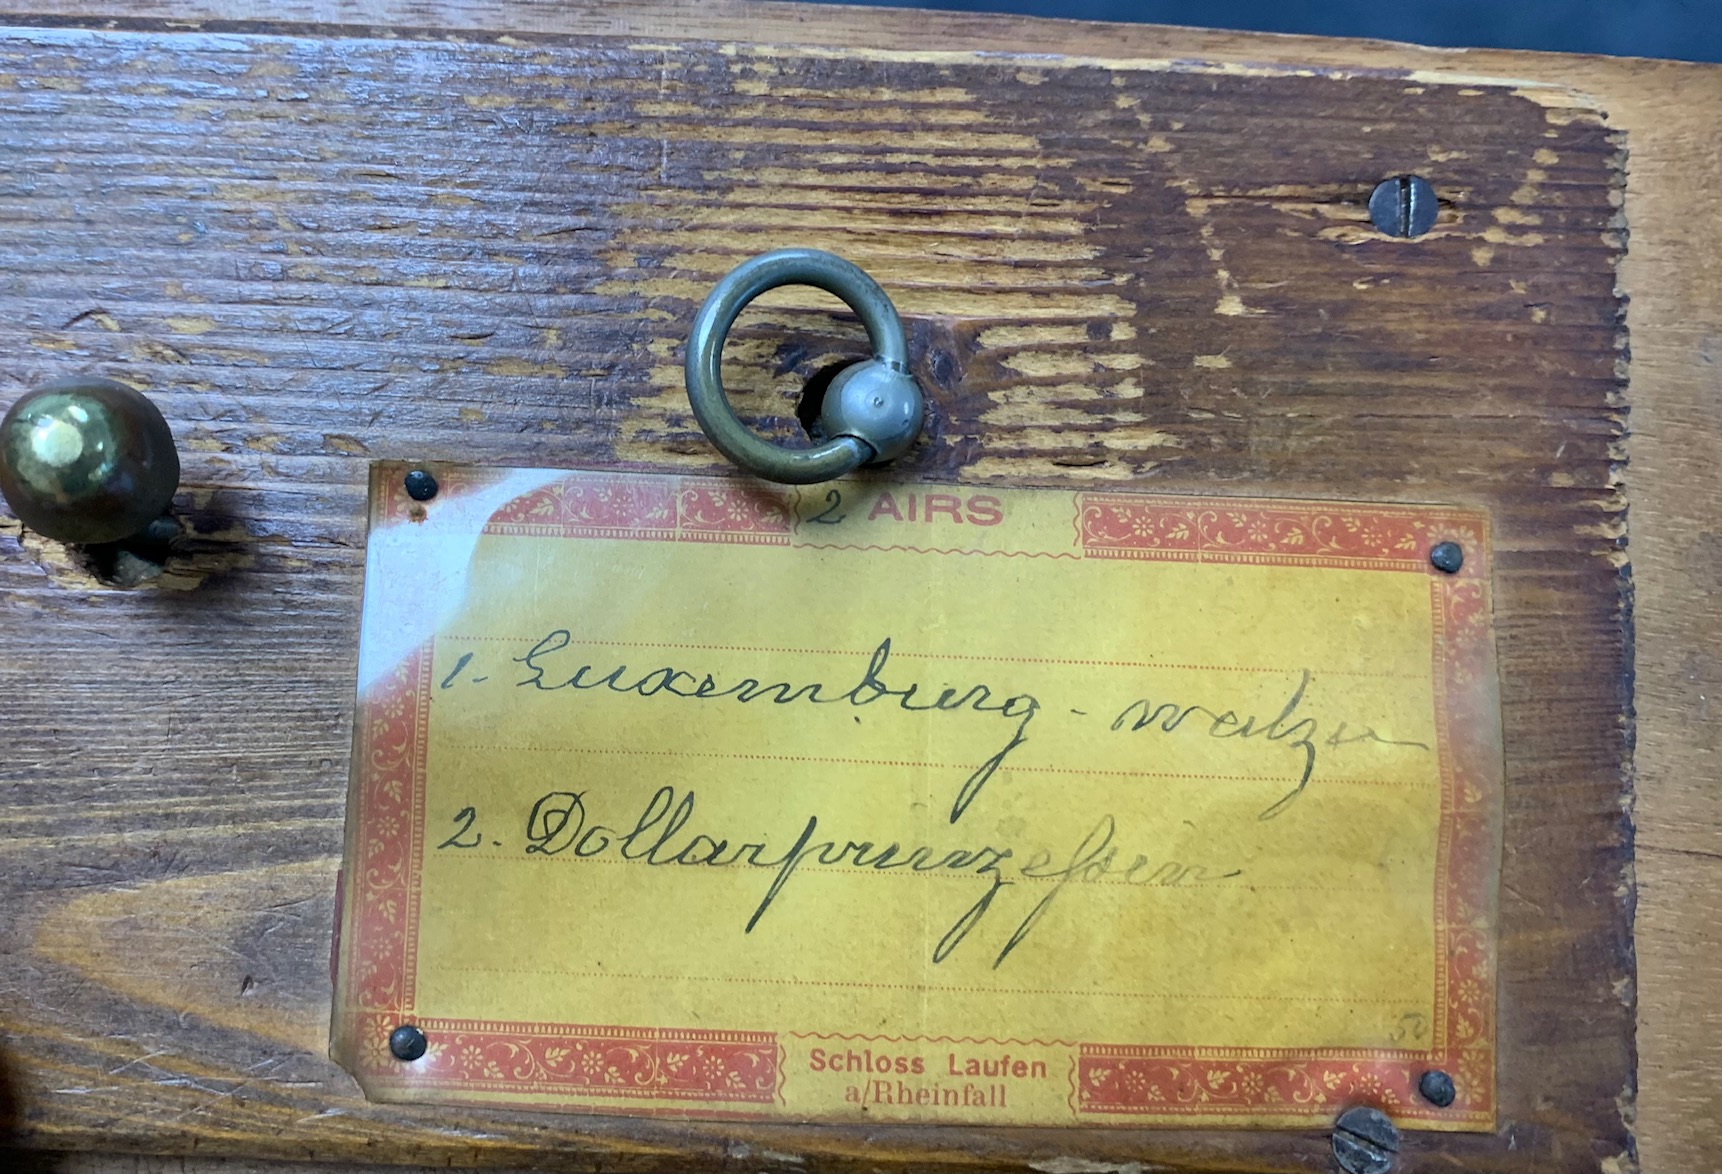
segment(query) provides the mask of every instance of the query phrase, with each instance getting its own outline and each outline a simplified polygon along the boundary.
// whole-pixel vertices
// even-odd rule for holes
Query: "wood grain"
[[[14,387],[72,367],[149,380],[196,462],[185,503],[197,530],[175,568],[186,591],[104,592],[39,539],[4,548],[7,680],[33,683],[8,784],[27,823],[28,903],[9,907],[6,1006],[34,1141],[402,1160],[663,1165],[671,1152],[737,1162],[764,1144],[834,1163],[952,1159],[1020,1164],[1142,1156],[1144,1138],[888,1136],[885,1150],[773,1131],[664,1137],[611,1121],[581,1125],[581,1149],[548,1159],[535,1148],[566,1122],[447,1120],[371,1109],[317,1059],[327,1012],[326,946],[356,588],[357,498],[365,455],[700,465],[708,458],[680,407],[674,320],[729,261],[790,230],[872,267],[910,314],[939,426],[914,468],[962,478],[1125,478],[1150,486],[1476,499],[1502,510],[1508,736],[1546,709],[1569,724],[1517,740],[1514,859],[1554,855],[1547,812],[1560,807],[1601,854],[1509,883],[1521,954],[1545,959],[1514,1029],[1544,1080],[1522,1084],[1513,1152],[1590,1169],[1624,1150],[1613,1087],[1561,1068],[1562,1046],[1604,1056],[1632,990],[1621,938],[1584,953],[1621,901],[1618,790],[1624,692],[1566,651],[1573,632],[1618,633],[1618,376],[1611,262],[1617,142],[1572,100],[1474,85],[1475,117],[1451,119],[1425,79],[1247,77],[1059,62],[981,62],[564,44],[388,45],[352,37],[162,36],[144,29],[102,43],[156,41],[154,64],[67,52],[61,34],[36,35],[24,88],[33,127],[0,126],[28,190],[37,263],[2,291]],[[984,45],[986,38],[1121,58],[1170,56],[1151,31],[853,13],[779,9],[776,38],[896,45]],[[845,320],[793,299],[760,313],[731,356],[782,428],[799,381],[860,337]],[[744,9],[414,9],[387,15],[322,6],[281,16],[533,30],[529,25],[656,21],[659,34],[737,36]],[[1378,240],[1363,227],[1360,183],[1436,162],[1452,196],[1437,234],[1413,246]],[[1181,1160],[1240,1160],[1213,1142],[1156,1134],[1158,1153]],[[1560,983],[1588,984],[1600,1016],[1585,1024],[1553,1013]],[[1326,1165],[1319,1137],[1290,1140],[1276,1163]],[[713,79],[728,79],[727,122],[702,107]],[[968,70],[957,82],[905,83],[916,71]],[[617,114],[549,106],[594,95]],[[878,158],[884,132],[904,136],[896,160]],[[1644,379],[1645,339],[1635,335],[1634,395]],[[1505,154],[1534,132],[1553,145]]]

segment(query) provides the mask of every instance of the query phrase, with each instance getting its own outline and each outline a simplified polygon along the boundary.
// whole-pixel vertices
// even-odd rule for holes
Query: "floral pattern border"
[[[513,499],[492,513],[483,533],[518,536],[789,544],[793,525],[793,492],[742,481],[649,474],[570,472]],[[494,486],[504,480],[509,470],[467,466],[436,467],[439,501]],[[423,519],[428,508],[393,490],[393,476],[374,482],[380,524]]]
[[[387,1040],[397,1021],[388,1014],[369,1012],[359,1016],[363,1071],[419,1085],[430,1084],[469,1091],[575,1095],[588,1097],[685,1100],[715,1103],[771,1103],[776,1095],[779,1063],[775,1036],[768,1033],[518,1024],[446,1019],[417,1019],[427,1038],[426,1054],[408,1067],[393,1058]]]
[[[1215,560],[1332,565],[1423,573],[1429,581],[1435,639],[1431,665],[1441,746],[1442,806],[1434,899],[1436,1017],[1427,1044],[1402,1051],[1352,1051],[1340,1054],[1086,1044],[1079,1048],[1072,1103],[1080,1114],[1117,1114],[1149,1118],[1251,1114],[1326,1119],[1339,1105],[1374,1104],[1402,1123],[1491,1124],[1495,1113],[1495,971],[1491,909],[1504,771],[1499,746],[1483,732],[1495,728],[1493,675],[1485,517],[1458,511],[1194,504],[1103,495],[1078,495],[1077,525],[1086,556]],[[1453,1076],[1457,1098],[1449,1108],[1432,1107],[1415,1092],[1421,1074],[1437,1067]],[[1458,541],[1468,555],[1458,574],[1437,573],[1427,562],[1431,544]]]
[[[358,737],[360,771],[358,827],[364,830],[355,850],[348,964],[354,967],[352,991],[342,1013],[359,1044],[358,1073],[386,1082],[478,1092],[570,1093],[599,1098],[643,1098],[721,1103],[770,1103],[775,1099],[780,1062],[774,1033],[579,1025],[546,1025],[418,1018],[414,1007],[420,854],[424,840],[424,748],[428,740],[432,650],[428,644],[415,651],[360,707]],[[388,1051],[389,1033],[404,1022],[423,1028],[429,1045],[423,1058],[404,1065]]]
[[[1478,516],[1344,503],[1268,503],[1244,499],[1145,498],[1139,495],[1078,493],[1075,525],[1084,556],[1185,561],[1226,561],[1360,567],[1426,572],[1428,545],[1443,538],[1472,538],[1466,549],[1473,549],[1481,527]]]
[[[483,533],[573,538],[610,538],[665,541],[708,541],[782,545],[790,542],[792,514],[788,495],[749,484],[656,476],[580,475],[558,480],[519,497],[494,513]]]
[[[1326,1120],[1340,1104],[1372,1103],[1406,1123],[1492,1123],[1495,1109],[1492,880],[1502,779],[1499,748],[1477,732],[1494,728],[1485,517],[1471,512],[1178,499],[1078,493],[1075,522],[1084,556],[1341,566],[1423,573],[1429,577],[1436,637],[1432,664],[1442,738],[1442,818],[1435,893],[1437,1021],[1427,1050],[1316,1052],[1082,1044],[1073,1073],[1072,1107],[1079,1114],[1150,1118],[1253,1115]],[[368,1076],[475,1092],[545,1093],[767,1105],[776,1099],[782,1056],[773,1033],[420,1020],[432,1043],[408,1073],[387,1049],[389,1031],[413,1017],[424,762],[431,684],[431,648],[426,644],[360,705],[355,738],[359,840],[349,861],[349,935],[341,956],[354,971],[343,1018],[361,1042],[359,1071]],[[788,544],[794,518],[788,497],[752,486],[690,478],[572,474],[511,502],[492,517],[485,533]],[[1430,1067],[1443,1067],[1453,1075],[1459,1097],[1449,1109],[1434,1110],[1415,1095],[1416,1080]],[[1470,555],[1459,575],[1441,575],[1428,567],[1427,547],[1441,540],[1458,540]],[[409,516],[403,494],[385,493],[379,520]],[[486,484],[483,471],[471,472],[471,486]]]

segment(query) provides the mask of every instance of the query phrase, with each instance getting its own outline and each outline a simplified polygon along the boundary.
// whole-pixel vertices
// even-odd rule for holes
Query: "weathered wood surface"
[[[273,7],[281,17],[470,28],[464,46],[318,30],[11,32],[0,45],[0,127],[9,269],[0,279],[0,376],[9,392],[73,369],[133,379],[158,396],[185,448],[189,537],[165,581],[125,593],[104,588],[35,536],[0,532],[0,671],[10,744],[0,1005],[24,1134],[31,1144],[421,1162],[560,1166],[1040,1164],[1071,1157],[1325,1169],[1321,1136],[729,1128],[385,1110],[367,1105],[323,1056],[333,872],[339,843],[367,458],[715,466],[685,412],[675,346],[695,300],[740,255],[790,240],[836,248],[874,270],[905,310],[935,410],[931,441],[905,462],[911,471],[970,479],[1125,479],[1148,487],[1462,500],[1498,511],[1501,646],[1511,792],[1503,891],[1503,1129],[1500,1137],[1411,1141],[1411,1167],[1453,1151],[1500,1168],[1593,1168],[1622,1161],[1631,1088],[1630,846],[1619,802],[1628,751],[1619,475],[1623,375],[1615,284],[1621,140],[1570,94],[1404,77],[1308,77],[919,54],[813,54],[661,41],[675,36],[1048,50],[1122,57],[1174,56],[1142,30],[784,8],[765,26],[728,7],[633,13],[420,6],[392,13]],[[753,315],[731,358],[756,407],[784,417],[803,378],[860,343],[859,329],[792,295]],[[1435,234],[1390,243],[1369,231],[1361,200],[1376,177],[1428,173],[1448,200]],[[1661,325],[1648,361],[1680,369],[1684,333]],[[654,40],[565,41],[556,21],[578,32],[654,32]],[[1681,240],[1666,208],[1653,252]],[[1711,509],[1709,489],[1664,507]]]

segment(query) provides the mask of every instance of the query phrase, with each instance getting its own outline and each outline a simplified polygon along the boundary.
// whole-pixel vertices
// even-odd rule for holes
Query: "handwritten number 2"
[[[438,849],[453,848],[468,849],[480,846],[482,842],[481,834],[471,829],[476,817],[475,809],[469,806],[459,810],[453,821],[460,825],[451,837],[438,845]],[[471,830],[471,840],[461,839]]]
[[[828,525],[834,525],[843,521],[847,514],[837,514],[833,516],[841,505],[841,495],[839,490],[833,489],[827,492],[826,496],[827,508],[820,513],[809,518],[807,522]]]

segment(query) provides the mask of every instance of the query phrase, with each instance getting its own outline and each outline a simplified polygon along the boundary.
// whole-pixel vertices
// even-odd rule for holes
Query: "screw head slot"
[[[1422,176],[1408,175],[1385,180],[1376,186],[1368,201],[1370,217],[1377,229],[1390,236],[1408,238],[1423,235],[1433,227],[1438,214],[1438,201],[1432,185]]]

